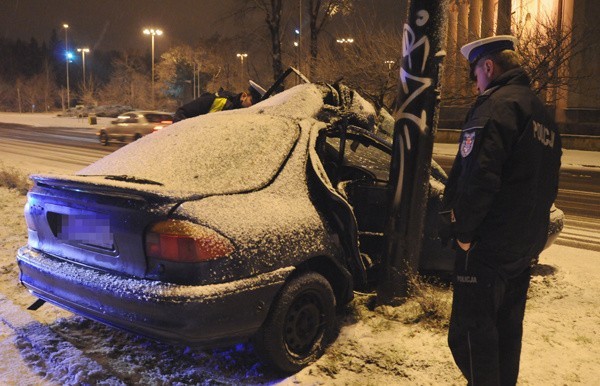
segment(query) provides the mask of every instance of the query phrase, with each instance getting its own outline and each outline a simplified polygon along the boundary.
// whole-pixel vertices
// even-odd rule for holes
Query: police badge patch
[[[460,147],[460,151],[463,158],[467,157],[471,152],[472,151],[475,140],[475,131],[469,133],[465,132],[463,134],[463,138]]]

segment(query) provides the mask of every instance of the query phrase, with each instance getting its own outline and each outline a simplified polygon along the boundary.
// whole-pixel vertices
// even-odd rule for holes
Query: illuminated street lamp
[[[236,55],[239,59],[240,57],[241,65],[241,73],[240,77],[242,86],[244,83],[244,79],[243,75],[244,71],[244,59],[249,56],[248,55],[247,53],[237,53]]]
[[[71,108],[70,107],[70,96],[69,75],[69,65],[70,55],[68,49],[68,37],[67,33],[69,26],[68,24],[63,24],[63,28],[65,29],[65,48],[66,70],[66,76],[67,98],[67,109]]]
[[[152,70],[152,104],[154,108],[155,106],[154,84],[155,80],[154,63],[154,59],[155,45],[154,38],[157,34],[159,36],[163,34],[163,31],[159,29],[147,28],[143,30],[143,33],[151,36],[151,42]]]
[[[352,38],[339,38],[341,39],[337,39],[336,42],[342,44],[350,44],[354,42],[354,39]]]
[[[388,66],[388,70],[391,70],[392,66],[395,62],[396,61],[391,60],[387,60],[383,62],[385,63],[383,64],[387,64]]]
[[[89,48],[79,48],[76,50],[82,54],[82,58],[83,76],[83,87],[84,91],[86,89],[86,85],[85,64],[85,55],[90,52]]]

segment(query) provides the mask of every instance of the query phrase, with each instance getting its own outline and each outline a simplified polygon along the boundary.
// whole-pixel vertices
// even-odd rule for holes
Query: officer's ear
[[[490,59],[486,59],[483,64],[483,66],[482,66],[485,73],[488,77],[491,77],[496,67],[494,62]]]

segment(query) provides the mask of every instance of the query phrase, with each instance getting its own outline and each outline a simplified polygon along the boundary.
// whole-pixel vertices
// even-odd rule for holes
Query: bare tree
[[[282,23],[283,0],[254,0],[250,1],[244,0],[237,0],[238,5],[234,12],[230,15],[236,18],[242,22],[247,19],[249,15],[254,15],[258,14],[263,17],[269,32],[271,63],[274,80],[278,79],[283,72],[282,45]]]
[[[0,108],[7,110],[12,110],[15,104],[14,102],[15,98],[14,93],[15,95],[15,88],[11,85],[0,79]]]
[[[340,78],[348,85],[375,104],[378,109],[385,107],[391,111],[398,85],[397,77],[399,66],[400,51],[398,46],[402,40],[402,32],[381,28],[371,19],[358,18],[352,28],[355,43],[341,45],[333,42],[323,47],[317,62],[318,66],[312,80],[320,80],[328,82],[333,82]]]
[[[40,110],[40,103],[44,104],[44,99],[43,86],[45,82],[45,75],[41,73],[25,79],[19,79],[17,83],[19,90],[19,96],[23,105],[23,110],[33,112]]]
[[[336,14],[349,12],[352,8],[352,0],[309,0],[308,4],[310,25],[310,71],[309,75],[315,74],[317,64],[318,50],[318,37],[324,27]]]
[[[138,107],[145,107],[150,105],[147,96],[150,95],[151,87],[151,81],[143,71],[144,67],[139,56],[133,55],[126,52],[123,56],[114,60],[113,65],[115,69],[109,83],[102,88],[99,93],[99,99],[103,104],[126,105]]]
[[[514,23],[514,34],[519,38],[519,46],[517,51],[520,56],[524,67],[530,76],[533,90],[542,96],[548,104],[554,104],[560,96],[559,91],[567,88],[575,78],[579,79],[594,76],[591,72],[587,74],[583,71],[570,75],[566,69],[570,61],[588,47],[599,44],[596,42],[591,42],[589,36],[595,35],[583,33],[575,33],[577,26],[569,27],[562,25],[555,18],[544,17],[532,23],[530,19],[520,23]]]

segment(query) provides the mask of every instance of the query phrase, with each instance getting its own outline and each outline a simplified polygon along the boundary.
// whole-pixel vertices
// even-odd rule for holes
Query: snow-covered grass
[[[4,165],[4,163],[0,160],[0,187],[5,187],[9,189],[13,189],[20,193],[20,194],[25,195],[31,186],[32,185],[28,178],[24,173],[17,169],[13,167],[8,167]]]

